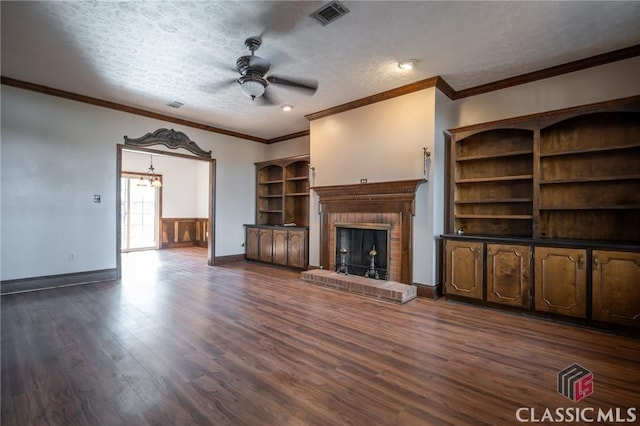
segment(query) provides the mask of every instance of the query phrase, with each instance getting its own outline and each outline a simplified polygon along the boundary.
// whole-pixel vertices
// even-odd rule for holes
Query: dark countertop
[[[283,225],[268,225],[248,224],[244,224],[245,227],[249,226],[250,227],[256,227],[272,229],[295,229],[299,230],[301,229],[308,230],[308,226],[292,226],[281,224]]]
[[[627,251],[640,251],[640,242],[614,241],[602,241],[588,240],[544,238],[516,237],[496,236],[492,235],[450,234],[442,234],[439,238],[452,240],[471,241],[478,241],[494,243],[515,244],[523,244],[540,246],[559,247],[591,248],[594,249],[611,249]]]

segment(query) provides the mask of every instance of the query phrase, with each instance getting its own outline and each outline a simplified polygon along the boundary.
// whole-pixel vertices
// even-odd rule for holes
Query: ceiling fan
[[[295,79],[279,77],[273,75],[265,76],[269,71],[271,66],[270,62],[256,55],[255,52],[261,46],[262,42],[261,38],[257,37],[250,37],[245,40],[245,46],[250,50],[251,54],[239,57],[236,62],[236,69],[240,76],[236,81],[240,86],[241,92],[253,100],[260,98],[263,103],[270,104],[274,104],[273,100],[266,91],[267,88],[270,84],[287,86],[294,89],[302,90],[311,95],[315,93],[318,87],[317,81],[306,79]]]

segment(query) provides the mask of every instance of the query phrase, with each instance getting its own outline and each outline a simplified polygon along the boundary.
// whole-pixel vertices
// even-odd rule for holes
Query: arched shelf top
[[[198,156],[208,158],[212,158],[212,151],[205,151],[201,148],[184,133],[173,129],[162,128],[150,133],[148,133],[139,138],[130,138],[125,135],[124,137],[125,145],[140,147],[148,147],[160,144],[172,149],[183,148]]]

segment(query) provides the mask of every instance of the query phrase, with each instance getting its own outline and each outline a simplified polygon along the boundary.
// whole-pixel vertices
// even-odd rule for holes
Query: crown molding
[[[343,104],[314,113],[306,115],[305,116],[309,121],[314,120],[365,106],[393,98],[429,88],[436,87],[437,83],[440,78],[436,76],[423,80],[412,83],[393,89]]]
[[[62,98],[98,106],[132,114],[174,123],[211,132],[244,139],[262,143],[268,143],[267,139],[219,128],[188,120],[183,119],[138,108],[128,106],[114,102],[83,95],[54,88],[34,83],[27,82],[3,76],[0,76],[0,83],[9,86],[41,93]]]
[[[586,69],[597,66],[632,58],[640,55],[640,44],[582,59],[524,74],[457,91],[451,99],[455,100],[486,93],[531,82]]]
[[[302,131],[286,135],[270,139],[269,139],[264,143],[270,144],[284,141],[301,137],[308,136],[310,135],[310,130],[306,130]]]
[[[640,44],[625,48],[528,73],[457,91],[448,84],[440,75],[422,80],[317,112],[305,115],[308,120],[314,120],[411,93],[429,88],[435,87],[452,100],[456,100],[523,84],[622,60],[640,56]],[[211,132],[267,144],[275,143],[310,135],[310,130],[303,131],[268,139],[223,129],[199,123],[95,98],[2,76],[1,84],[42,93],[147,117],[178,124]]]

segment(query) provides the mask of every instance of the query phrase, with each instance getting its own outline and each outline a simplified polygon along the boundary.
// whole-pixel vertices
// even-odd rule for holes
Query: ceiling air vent
[[[348,9],[338,1],[334,1],[323,6],[319,9],[312,13],[310,16],[316,19],[324,26],[346,14],[349,13],[349,9]]]
[[[166,105],[177,109],[184,105],[183,103],[175,101],[171,102]]]

